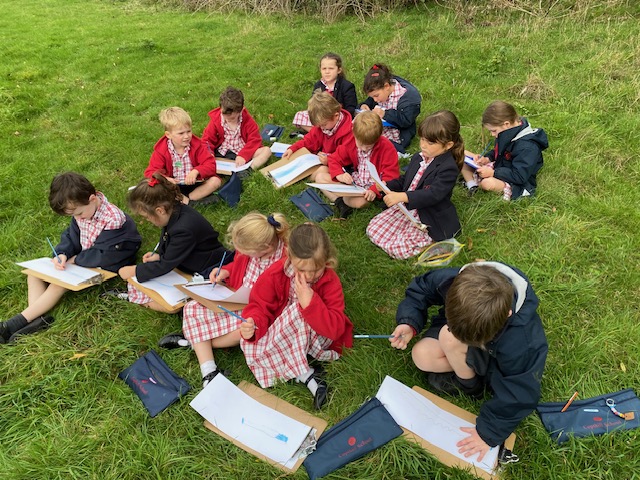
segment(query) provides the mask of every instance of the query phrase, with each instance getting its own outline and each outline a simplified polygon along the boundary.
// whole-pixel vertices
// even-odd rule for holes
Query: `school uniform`
[[[240,146],[231,150],[235,155],[242,156],[247,162],[251,160],[256,152],[262,145],[262,140],[258,124],[256,122],[244,106],[240,118]],[[208,113],[210,120],[208,124],[203,131],[202,140],[208,147],[211,153],[215,155],[216,150],[223,145],[225,138],[225,130],[222,123],[222,112],[220,106]],[[226,156],[226,152],[220,156]]]
[[[353,327],[351,322],[345,314],[344,296],[339,278],[333,269],[326,268],[322,276],[311,287],[314,293],[310,304],[304,310],[299,305],[295,291],[294,272],[293,268],[286,259],[281,259],[270,267],[260,276],[251,292],[249,303],[243,311],[243,316],[254,320],[257,328],[253,337],[248,340],[242,339],[240,345],[243,351],[248,365],[261,387],[266,388],[272,386],[278,381],[286,381],[297,377],[309,371],[307,355],[323,362],[339,358],[343,347],[351,347]]]
[[[355,145],[355,141],[352,132],[352,122],[350,113],[343,109],[341,111],[341,119],[335,128],[335,132],[328,134],[323,131],[320,127],[315,126],[301,139],[288,148],[293,152],[305,147],[312,153],[316,154],[322,152],[329,154],[334,152],[339,145]]]
[[[354,84],[342,77],[338,77],[332,89],[330,90],[322,79],[317,81],[313,86],[312,94],[319,89],[330,94],[340,103],[341,107],[349,112],[353,119],[358,104],[356,90]],[[313,126],[309,118],[308,110],[296,112],[293,122],[294,125],[311,127]]]
[[[418,153],[413,156],[405,174],[387,183],[387,187],[394,192],[406,192],[409,201],[405,206],[415,219],[426,226],[426,232],[419,230],[395,204],[372,219],[367,228],[367,234],[371,241],[393,257],[403,259],[416,255],[426,246],[433,242],[450,238],[457,234],[461,228],[456,209],[451,200],[452,191],[455,185],[459,170],[451,152],[448,151],[431,159],[425,159],[422,153]]]
[[[354,171],[354,184],[361,187],[371,189],[377,196],[381,196],[376,186],[370,176],[365,162],[360,161],[362,154],[359,150],[354,142],[353,144],[339,146],[334,153],[330,154],[328,158],[328,167],[332,180],[337,181],[336,177],[344,173],[346,169]],[[384,181],[389,181],[399,177],[400,173],[397,153],[392,143],[385,137],[381,136],[376,142],[372,150],[364,156],[375,166],[379,176]]]
[[[91,219],[77,219],[72,216],[70,225],[61,235],[60,243],[54,248],[58,254],[63,254],[68,258],[75,257],[74,263],[87,268],[98,267],[116,273],[121,267],[135,263],[136,254],[141,244],[141,237],[133,219],[116,206],[110,203],[101,192],[96,192],[96,196],[100,199],[100,205]]]
[[[183,307],[183,334],[191,345],[222,336],[239,328],[240,320],[236,317],[226,312],[214,312],[193,299]],[[236,251],[233,261],[223,267],[231,274],[226,280],[226,285],[235,290],[241,287],[252,288],[260,275],[270,266],[285,255],[285,245],[280,241],[273,254],[264,259],[251,257]]]
[[[535,409],[540,398],[540,385],[547,357],[548,347],[542,323],[537,311],[539,301],[528,279],[520,270],[499,262],[477,262],[478,265],[487,265],[495,269],[496,273],[506,276],[513,285],[515,290],[511,314],[504,327],[484,348],[468,347],[467,362],[493,392],[493,396],[481,406],[476,422],[477,433],[485,443],[492,447],[502,444],[522,420]],[[396,316],[396,324],[408,324],[419,334],[430,321],[430,327],[424,335],[430,338],[437,338],[438,332],[446,323],[445,303],[449,287],[457,275],[463,268],[446,268],[429,272],[414,279],[406,290],[405,299],[399,304]],[[429,320],[426,314],[428,307],[441,306],[438,313]]]
[[[216,175],[216,166],[215,159],[206,147],[205,143],[200,140],[197,136],[193,135],[188,150],[188,158],[191,164],[191,169],[197,169],[199,174],[198,179],[205,180]],[[164,135],[155,145],[147,168],[144,173],[145,178],[151,178],[154,173],[158,172],[167,177],[174,178],[174,165],[173,158],[168,143],[169,139]]]
[[[377,106],[386,109],[383,120],[391,124],[396,128],[390,127],[384,127],[383,134],[389,138],[399,152],[404,153],[407,148],[416,134],[416,120],[420,112],[422,99],[416,87],[406,80],[398,76],[393,76],[394,81],[394,91],[401,89],[402,93],[400,96],[392,94],[390,98],[387,102],[377,103],[369,96],[363,103],[372,110]]]

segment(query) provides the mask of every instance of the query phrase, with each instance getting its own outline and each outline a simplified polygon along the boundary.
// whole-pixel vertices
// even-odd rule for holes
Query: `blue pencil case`
[[[569,440],[570,436],[579,437],[598,435],[620,430],[628,430],[640,427],[640,401],[632,389],[626,389],[620,391],[572,402],[565,412],[560,412],[567,402],[551,402],[538,405],[537,410],[543,424],[554,440],[559,444]]]
[[[290,197],[291,202],[294,203],[307,218],[315,222],[320,222],[326,218],[333,215],[333,210],[318,194],[314,188],[308,188],[299,194]]]

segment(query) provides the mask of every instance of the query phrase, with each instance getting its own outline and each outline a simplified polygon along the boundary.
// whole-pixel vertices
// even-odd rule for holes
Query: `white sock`
[[[466,181],[466,186],[469,190],[470,189],[475,186],[478,186],[478,184],[475,180],[471,179],[473,180]]]
[[[314,369],[310,368],[307,372],[296,377],[297,381],[301,383],[305,383],[314,373]],[[318,388],[318,384],[315,379],[308,380],[307,386],[308,388],[314,396]]]
[[[217,368],[216,362],[213,360],[209,360],[211,361],[207,361],[200,365],[200,366],[202,377],[204,377],[210,373],[216,370]],[[203,381],[203,387],[207,387],[206,386],[209,382],[207,381]]]

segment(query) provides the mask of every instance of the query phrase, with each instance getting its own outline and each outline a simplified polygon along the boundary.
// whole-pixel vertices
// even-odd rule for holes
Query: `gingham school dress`
[[[266,388],[273,386],[277,381],[287,381],[305,373],[309,370],[307,354],[321,361],[329,361],[338,359],[340,355],[335,351],[330,349],[333,340],[316,333],[303,318],[300,311],[295,290],[294,271],[292,265],[286,265],[285,270],[285,275],[291,279],[288,302],[286,307],[270,326],[266,334],[256,342],[248,342],[242,339],[240,345],[244,353],[248,365],[261,387]]]
[[[382,249],[390,256],[397,259],[406,259],[416,255],[433,242],[428,233],[420,230],[399,210],[398,205],[394,205],[373,218],[367,227],[366,232],[373,243]],[[423,159],[407,191],[414,191],[426,169],[434,158],[425,159],[421,153]],[[408,212],[419,222],[419,216],[416,208]]]
[[[223,157],[229,151],[237,154],[245,145],[245,141],[242,139],[241,134],[242,116],[240,116],[237,127],[236,129],[232,130],[224,118],[222,118],[222,124],[224,132],[224,139],[222,143],[217,150]],[[244,159],[248,161],[252,159]]]
[[[406,90],[398,81],[395,81],[394,86],[394,90],[386,101],[377,103],[379,107],[385,110],[389,109],[396,110],[398,106],[399,99],[403,96]],[[400,131],[398,128],[388,127],[384,126],[383,129],[383,136],[396,143],[400,143]]]
[[[227,334],[238,329],[241,321],[237,318],[225,312],[214,312],[196,301],[192,300],[186,304],[183,310],[183,333],[185,337],[192,345],[198,343],[207,341]],[[253,258],[249,260],[243,280],[242,286],[252,288],[260,275],[271,265],[283,257],[285,248],[283,242],[279,242],[278,246],[273,254],[265,259]]]

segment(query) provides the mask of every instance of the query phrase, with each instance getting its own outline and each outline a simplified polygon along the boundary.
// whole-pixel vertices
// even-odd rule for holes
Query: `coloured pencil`
[[[61,264],[61,261],[59,256],[52,243],[48,237],[46,239],[51,249],[59,264]]]

